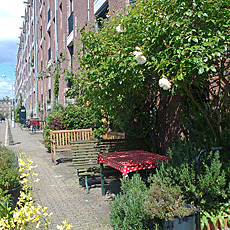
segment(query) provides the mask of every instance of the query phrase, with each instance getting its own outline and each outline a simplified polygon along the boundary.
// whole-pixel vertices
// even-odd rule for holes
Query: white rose
[[[119,33],[122,33],[123,31],[121,27],[121,24],[120,24],[116,27],[116,31]]]
[[[141,50],[140,47],[136,46],[135,49],[139,51]]]
[[[132,53],[136,56],[143,56],[143,53],[139,51],[135,51]]]
[[[167,80],[169,79],[167,79],[164,77],[159,80],[159,85],[162,89],[163,87],[163,90],[169,90],[171,87],[171,83]]]
[[[143,52],[136,52],[135,57],[136,61],[140,64],[145,64],[147,60],[145,56],[141,53]]]

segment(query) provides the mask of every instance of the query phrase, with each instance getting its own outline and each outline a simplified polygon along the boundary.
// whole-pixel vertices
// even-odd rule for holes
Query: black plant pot
[[[11,208],[14,209],[15,209],[18,199],[20,195],[20,191],[22,190],[22,186],[19,186],[8,190],[7,194],[10,194],[11,195],[11,199],[10,197],[12,204]]]
[[[195,212],[192,212],[190,215],[182,218],[180,218],[177,216],[175,216],[173,220],[167,221],[163,220],[163,229],[166,230],[195,230]]]

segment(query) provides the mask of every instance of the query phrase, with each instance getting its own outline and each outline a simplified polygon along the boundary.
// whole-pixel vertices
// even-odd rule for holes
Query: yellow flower
[[[104,123],[108,123],[107,122],[106,118],[102,118],[102,120],[100,120]]]

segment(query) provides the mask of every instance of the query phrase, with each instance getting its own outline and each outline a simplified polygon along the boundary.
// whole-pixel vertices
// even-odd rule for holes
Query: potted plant
[[[201,221],[201,228],[202,230],[221,229],[226,227],[230,227],[230,202],[224,204],[222,204],[219,209],[212,211],[203,211]]]
[[[161,223],[164,230],[185,230],[183,229],[190,230],[195,230],[195,212],[196,208],[192,205],[187,203],[183,196],[181,188],[177,185],[173,185],[171,179],[168,177],[161,177],[160,173],[158,172],[152,175],[149,180],[150,184],[150,187],[147,193],[147,197],[145,206],[148,214],[154,219]]]
[[[11,195],[11,199],[13,202],[13,207],[16,203],[21,190],[20,179],[20,173],[19,171],[17,158],[13,151],[8,150],[4,147],[0,147],[0,190],[4,192],[5,194],[9,194]]]

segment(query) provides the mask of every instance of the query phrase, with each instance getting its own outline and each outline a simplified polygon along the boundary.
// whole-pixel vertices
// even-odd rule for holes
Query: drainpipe
[[[58,62],[57,64],[58,57],[58,17],[57,19],[58,13],[58,0],[55,0],[55,62],[57,66]],[[58,100],[58,96],[57,98],[55,98],[57,104]]]
[[[58,13],[58,0],[55,0],[55,61],[57,64],[58,54],[58,25],[57,21],[58,17],[57,19]]]
[[[36,0],[33,0],[34,13],[33,17],[34,15],[34,61],[35,77],[35,116],[37,119],[38,115],[38,88],[37,83],[38,79],[37,64],[37,4]]]
[[[90,0],[88,0],[88,10],[87,8],[88,14],[88,21],[90,21]]]

